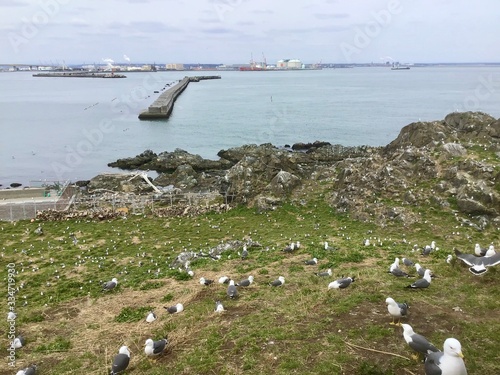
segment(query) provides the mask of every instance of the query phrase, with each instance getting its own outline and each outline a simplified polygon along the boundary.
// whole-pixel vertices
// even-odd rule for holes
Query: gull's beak
[[[464,357],[463,353],[461,351],[456,354],[460,355],[458,356],[463,359]]]

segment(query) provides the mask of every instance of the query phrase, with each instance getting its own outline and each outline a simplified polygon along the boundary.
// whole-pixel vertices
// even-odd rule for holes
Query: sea
[[[103,172],[123,172],[107,166],[109,162],[139,154],[148,149],[158,153],[179,148],[215,161],[220,150],[247,144],[271,143],[277,146],[291,145],[298,142],[326,141],[346,146],[385,146],[397,137],[403,127],[413,122],[441,120],[453,111],[481,111],[500,118],[500,66],[431,66],[397,71],[381,67],[361,67],[337,69],[282,71],[168,71],[127,73],[125,79],[33,77],[33,72],[0,72],[0,189],[16,182],[28,187],[56,181],[73,181],[89,179]],[[167,87],[187,75],[220,75],[221,79],[202,81],[190,84],[177,100],[170,118],[166,120],[144,121],[138,119],[139,112],[145,110]]]

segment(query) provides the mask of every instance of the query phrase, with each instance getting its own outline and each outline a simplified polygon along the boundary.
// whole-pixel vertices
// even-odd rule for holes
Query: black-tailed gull
[[[397,277],[411,277],[410,275],[402,270],[397,266],[394,263],[392,266],[391,264],[390,272],[391,274]]]
[[[318,262],[317,258],[312,258],[312,259],[304,261],[305,264],[308,265],[316,265]]]
[[[246,244],[245,246],[244,244],[243,249],[241,253],[241,259],[243,260],[247,259],[247,258],[249,254]]]
[[[213,311],[218,312],[223,312],[224,310],[224,308],[221,302],[220,301],[216,301],[215,306],[215,310]]]
[[[154,341],[151,339],[147,339],[145,343],[145,347],[144,351],[147,356],[156,356],[161,354],[165,349],[168,342],[168,340],[166,336],[165,338],[164,338],[160,340]]]
[[[430,286],[432,278],[431,277],[431,271],[427,268],[422,279],[417,280],[413,283],[407,286],[407,288],[416,289],[420,289],[427,288]]]
[[[209,286],[210,285],[213,283],[213,280],[204,278],[205,277],[200,277],[199,281],[201,285]]]
[[[146,318],[146,322],[150,323],[156,320],[157,318],[156,314],[151,310],[148,314]]]
[[[25,339],[22,335],[19,335],[13,340],[13,344],[14,348],[18,349],[22,347],[26,344],[26,340]]]
[[[117,286],[118,282],[117,278],[112,278],[112,280],[104,283],[102,285],[103,291],[106,291],[114,289]]]
[[[440,351],[423,336],[415,333],[412,327],[408,324],[401,324],[403,331],[403,336],[408,345],[416,352],[421,354],[426,355],[433,352],[437,352]]]
[[[176,303],[178,304],[168,307],[164,307],[167,311],[167,312],[171,314],[178,313],[182,312],[184,309],[184,307],[182,303]]]
[[[237,288],[235,284],[234,280],[230,280],[230,282],[226,292],[228,297],[232,299],[234,299],[238,297],[238,293]]]
[[[330,267],[327,271],[324,271],[316,273],[314,274],[320,277],[323,277],[332,276],[332,271]]]
[[[400,303],[396,302],[393,298],[389,297],[385,300],[388,310],[388,311],[392,317],[392,321],[390,324],[396,325],[395,320],[397,317],[399,325],[401,317],[406,316],[408,312],[409,306],[406,302]]]
[[[495,253],[493,249],[492,251],[488,250],[485,256],[481,257],[476,256],[472,254],[467,254],[463,253],[456,249],[455,248],[455,253],[458,259],[462,260],[465,263],[470,266],[469,271],[475,275],[481,275],[487,272],[487,267],[496,266],[494,265],[500,264],[500,253]]]
[[[36,374],[37,366],[35,365],[31,365],[23,369],[17,371],[16,375],[34,375]]]
[[[355,277],[354,276],[352,277],[347,277],[336,280],[328,284],[328,289],[343,289],[348,287],[351,283],[355,281]]]
[[[460,342],[454,338],[449,338],[445,340],[443,347],[443,352],[434,352],[429,354],[426,359],[424,366],[426,375],[467,375],[467,372],[463,358]]]
[[[482,248],[478,242],[477,244],[476,242],[474,251],[476,256],[480,256],[481,257],[485,255],[488,249],[486,248]]]
[[[236,283],[236,286],[248,287],[249,286],[253,283],[254,278],[251,274],[247,279],[241,280],[240,282]]]
[[[113,375],[114,375],[123,373],[128,366],[130,361],[130,352],[127,346],[122,346],[119,350],[119,352],[114,358],[110,373],[108,374]]]
[[[283,276],[279,276],[277,280],[272,281],[270,284],[272,286],[282,286],[285,282],[285,278]]]
[[[414,266],[414,262],[411,260],[407,258],[403,257],[402,260],[403,264],[406,266],[410,267]]]

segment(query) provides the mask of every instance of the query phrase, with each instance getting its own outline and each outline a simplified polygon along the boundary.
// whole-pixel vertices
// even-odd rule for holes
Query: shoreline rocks
[[[444,209],[454,209],[466,215],[496,218],[500,213],[500,193],[496,187],[500,179],[500,173],[496,167],[500,158],[500,121],[482,112],[449,113],[442,121],[416,122],[403,127],[396,139],[384,147],[373,147],[367,146],[347,147],[322,141],[310,143],[297,143],[290,147],[278,147],[269,143],[258,145],[252,144],[221,150],[217,154],[219,160],[209,160],[180,149],[156,154],[149,149],[133,158],[121,159],[108,165],[125,169],[155,170],[160,174],[152,183],[158,186],[172,186],[184,192],[218,191],[221,195],[228,194],[234,195],[235,202],[253,205],[263,209],[272,207],[284,198],[293,197],[311,184],[322,185],[327,194],[326,201],[340,212],[348,212],[362,220],[371,220],[381,223],[391,220],[401,220],[408,224],[419,219],[412,214],[410,207],[430,203]]]

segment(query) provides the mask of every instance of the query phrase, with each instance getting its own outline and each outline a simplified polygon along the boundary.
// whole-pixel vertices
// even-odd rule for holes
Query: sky
[[[500,32],[500,0],[268,0],[76,0],[0,0],[0,63],[11,64],[87,64],[111,61],[118,63],[205,63],[224,64],[247,63],[251,60],[273,64],[280,59],[299,59],[304,63],[356,63],[396,61],[405,63],[468,62],[500,62],[499,36]]]

